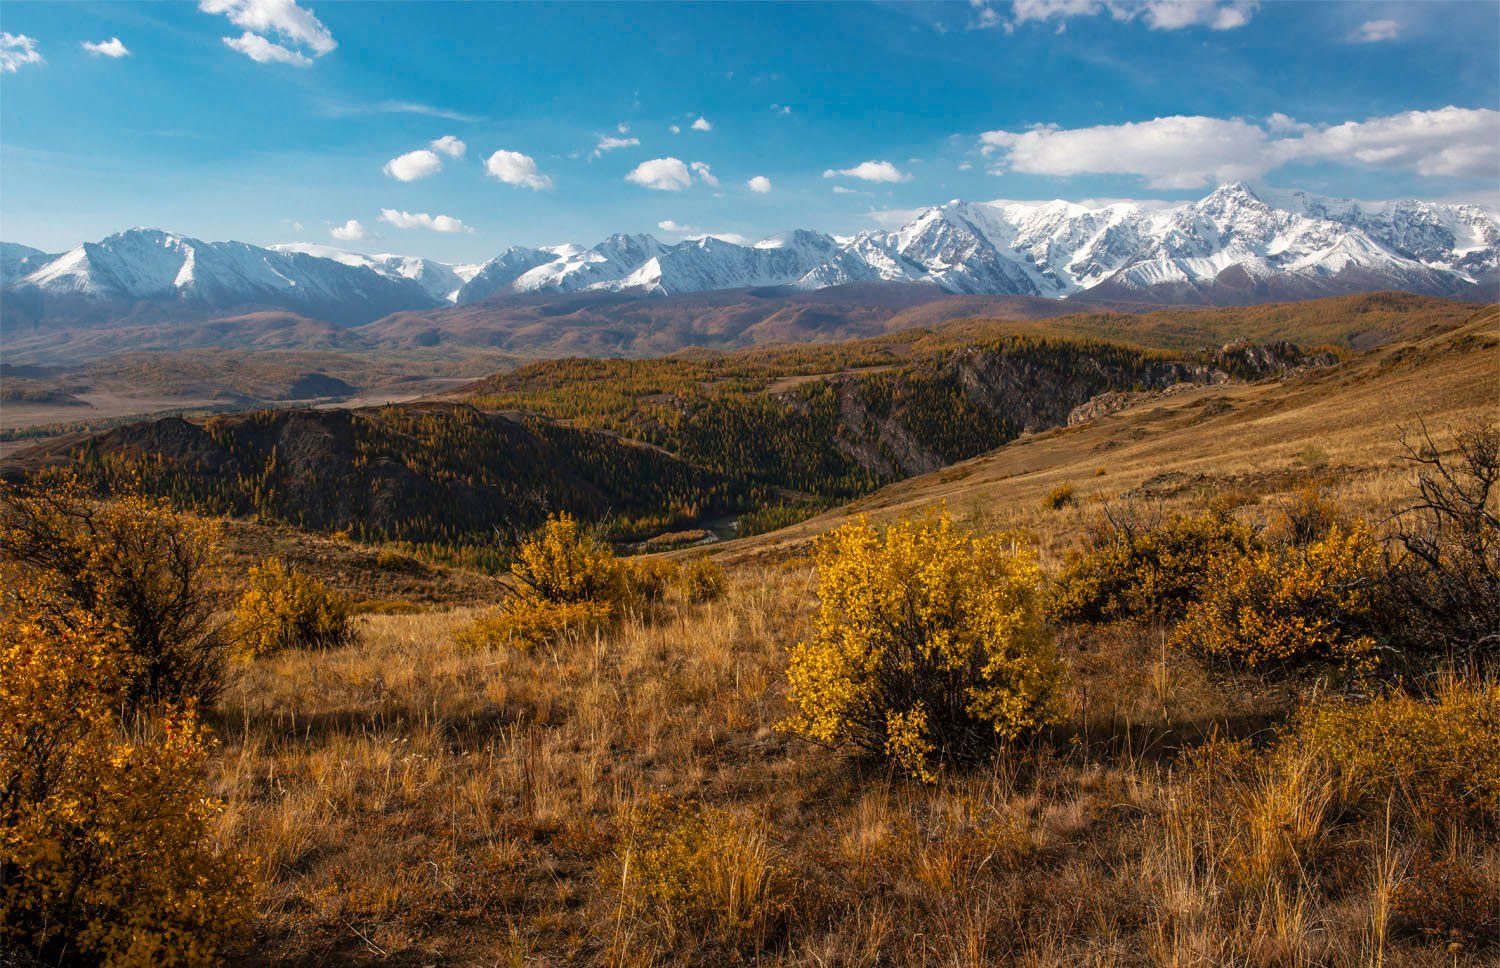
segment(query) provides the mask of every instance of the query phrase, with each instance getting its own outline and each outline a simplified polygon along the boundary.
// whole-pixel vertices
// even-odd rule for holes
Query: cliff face
[[[1309,356],[1289,342],[1261,346],[1241,341],[1202,361],[1163,360],[1115,347],[1001,346],[968,348],[949,357],[892,372],[828,381],[837,399],[838,426],[832,442],[839,452],[864,471],[886,480],[926,473],[997,447],[1022,434],[1074,423],[1127,406],[1138,394],[1160,392],[1175,385],[1225,382],[1232,379],[1258,379],[1333,361],[1331,354]]]

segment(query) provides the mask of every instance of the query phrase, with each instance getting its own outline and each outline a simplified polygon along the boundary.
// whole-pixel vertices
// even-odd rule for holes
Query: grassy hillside
[[[958,965],[1113,966],[1196,965],[1483,968],[1500,953],[1500,701],[1493,650],[1457,665],[1405,655],[1404,626],[1374,626],[1384,666],[1248,670],[1208,658],[1181,637],[1181,616],[1147,613],[1098,624],[1066,618],[1050,604],[1074,555],[1091,548],[1105,510],[1132,504],[1144,515],[1220,513],[1255,539],[1254,552],[1188,570],[1195,587],[1249,563],[1312,554],[1291,537],[1295,493],[1318,485],[1319,550],[1346,518],[1364,518],[1371,542],[1394,537],[1422,466],[1402,457],[1401,429],[1430,427],[1435,454],[1456,467],[1453,428],[1493,416],[1500,363],[1500,310],[1489,308],[1465,324],[1271,380],[1136,390],[1088,421],[1024,436],[979,457],[882,488],[839,510],[774,533],[712,546],[725,577],[692,583],[654,559],[624,563],[609,620],[526,643],[475,636],[501,616],[553,614],[490,581],[287,527],[232,522],[223,583],[237,595],[246,563],[271,553],[388,613],[400,598],[423,610],[355,617],[354,640],[239,659],[203,719],[218,744],[195,761],[207,848],[241,865],[242,934],[217,920],[205,930],[236,964]],[[825,577],[859,556],[812,558],[810,541],[858,511],[884,524],[940,505],[1002,557],[1035,546],[1014,575],[1037,584],[1041,600],[999,600],[1035,617],[1023,628],[1057,650],[1053,721],[917,776],[884,755],[798,735],[792,657],[827,621],[858,631]],[[504,495],[511,479],[575,449],[561,429],[451,406],[389,412],[230,418],[210,453],[278,455],[262,493],[332,490],[324,500],[364,498],[338,476],[359,463]],[[710,370],[747,397],[773,398],[808,384],[898,372],[912,361],[836,355],[777,372]],[[887,582],[853,583],[854,601],[896,601],[911,584],[969,573],[961,554]],[[616,387],[574,364],[525,377],[559,405],[581,386]],[[659,395],[707,382],[703,370],[666,368],[633,376],[626,404],[666,373]],[[1274,574],[1285,597],[1348,592],[1310,568]],[[339,419],[351,424],[352,456],[333,467],[307,462]],[[459,480],[447,454],[503,462],[481,481]],[[660,452],[588,431],[605,453],[668,461]],[[551,548],[568,569],[586,569],[603,552]],[[624,494],[650,464],[634,463],[608,479]],[[900,613],[895,632],[932,616]],[[965,613],[961,595],[934,611]],[[1382,588],[1382,555],[1366,562]],[[116,742],[144,743],[139,726]]]

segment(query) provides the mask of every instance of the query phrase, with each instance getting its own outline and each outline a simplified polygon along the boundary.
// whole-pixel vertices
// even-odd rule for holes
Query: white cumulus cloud
[[[1197,116],[1175,116],[1148,121],[1065,130],[1048,125],[1022,132],[990,131],[980,135],[983,151],[999,154],[1011,171],[1064,176],[1084,174],[1131,174],[1143,177],[1155,188],[1193,188],[1212,182],[1256,177],[1270,168],[1268,135],[1262,128],[1239,119],[1219,119]]]
[[[765,176],[754,176],[746,182],[747,187],[753,192],[763,194],[770,193],[772,189],[772,184],[770,179]]]
[[[1360,42],[1369,43],[1381,42],[1396,39],[1399,35],[1401,26],[1398,21],[1387,19],[1365,21],[1355,32],[1354,39]]]
[[[680,133],[681,128],[678,124],[669,125],[669,132],[675,135]]]
[[[692,183],[692,173],[687,164],[674,157],[666,157],[642,162],[625,176],[625,180],[649,189],[661,191],[680,191],[689,188]]]
[[[1374,167],[1412,170],[1419,174],[1470,177],[1492,177],[1500,167],[1500,111],[1489,109],[1467,109],[1451,106],[1431,111],[1414,111],[1358,122],[1352,121],[1308,131],[1290,145],[1295,157],[1337,161],[1349,159]]]
[[[488,174],[507,184],[537,191],[550,189],[553,183],[550,177],[540,172],[533,158],[520,152],[505,150],[497,150],[486,160],[485,167]]]
[[[312,62],[304,51],[310,51],[314,58],[323,56],[336,48],[337,44],[331,33],[312,12],[299,6],[295,0],[199,0],[199,9],[206,13],[225,16],[231,23],[245,31],[239,38],[224,37],[222,42],[259,63],[277,62],[306,66]],[[271,41],[267,35],[274,35],[280,43]]]
[[[388,161],[381,169],[386,175],[402,182],[409,182],[431,176],[442,169],[442,160],[434,151],[427,149],[418,149],[401,155]]]
[[[461,220],[445,215],[432,215],[425,213],[410,213],[393,209],[382,209],[380,220],[400,229],[426,229],[443,233],[473,232],[472,228],[465,226]]]
[[[121,58],[129,55],[131,51],[116,37],[112,37],[106,41],[96,42],[83,41],[81,45],[84,50],[92,54],[113,58]]]
[[[446,135],[432,141],[429,147],[433,150],[453,158],[462,158],[466,152],[466,143],[457,137],[450,135]]]
[[[682,224],[670,219],[665,219],[657,223],[658,229],[668,232],[677,233],[686,233],[695,232],[698,230],[691,226]]]
[[[27,35],[0,32],[0,73],[14,73],[23,65],[45,63],[37,48],[37,40]]]
[[[706,132],[713,130],[712,124],[704,117],[700,116],[691,125],[691,129],[695,131]]]
[[[1255,178],[1291,162],[1314,160],[1414,171],[1419,174],[1482,177],[1500,168],[1500,111],[1449,107],[1431,111],[1418,111],[1327,126],[1306,125],[1278,113],[1261,125],[1239,118],[1223,119],[1198,116],[1172,116],[1148,121],[1070,129],[1042,125],[1023,132],[992,131],[981,134],[981,151],[998,159],[996,169],[1055,176],[1105,174],[1138,176],[1154,189],[1198,188],[1216,182]]]
[[[912,176],[902,172],[894,165],[888,161],[866,161],[847,169],[829,169],[824,171],[823,178],[830,178],[842,176],[878,183],[893,183],[909,181]]]
[[[361,241],[369,237],[367,230],[358,220],[349,219],[345,224],[330,228],[330,234],[333,238],[343,241]],[[300,224],[295,227],[300,231]]]

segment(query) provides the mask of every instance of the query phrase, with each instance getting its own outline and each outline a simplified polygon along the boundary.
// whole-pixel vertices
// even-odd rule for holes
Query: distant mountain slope
[[[920,284],[929,292],[1141,305],[1240,305],[1378,290],[1397,290],[1465,298],[1492,298],[1500,288],[1500,219],[1481,207],[1410,200],[1368,203],[1228,184],[1197,201],[1179,204],[1120,202],[1092,207],[1066,202],[953,202],[927,209],[895,231],[866,232],[847,239],[801,229],[746,246],[709,237],[667,244],[648,235],[613,235],[594,246],[514,247],[481,265],[453,266],[431,260],[389,255],[369,256],[303,243],[262,248],[238,243],[208,243],[155,230],[131,230],[51,258],[23,246],[5,249],[3,315],[8,339],[21,330],[201,318],[233,311],[282,309],[352,326],[395,313],[471,306],[503,313],[525,296],[619,293],[635,298],[765,289],[812,290],[867,283]],[[628,314],[623,303],[610,303],[609,315]]]

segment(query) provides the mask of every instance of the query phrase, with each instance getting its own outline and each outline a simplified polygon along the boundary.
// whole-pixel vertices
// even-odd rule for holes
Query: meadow
[[[0,941],[15,964],[892,965],[1492,965],[1500,946],[1500,687],[1494,677],[1500,444],[1492,425],[1498,341],[1491,313],[1286,378],[1138,392],[1120,410],[1036,434],[770,533],[648,557],[623,557],[562,515],[518,549],[511,573],[494,578],[272,523],[197,519],[147,497],[77,500],[88,534],[66,528],[76,568],[27,550],[25,520],[60,528],[55,517],[17,518],[17,490],[6,491],[5,709],[25,730],[0,733]],[[149,654],[126,587],[182,602],[186,643],[230,656],[217,674],[186,690],[178,651]],[[205,583],[203,596],[174,597],[155,565],[117,569],[118,548],[178,548]],[[876,681],[825,664],[831,642],[872,660]],[[97,781],[122,763],[144,778],[134,789]],[[73,909],[37,885],[69,885]],[[886,627],[868,617],[906,608],[912,613]],[[49,793],[35,762],[57,766]],[[193,556],[206,534],[224,550]]]

